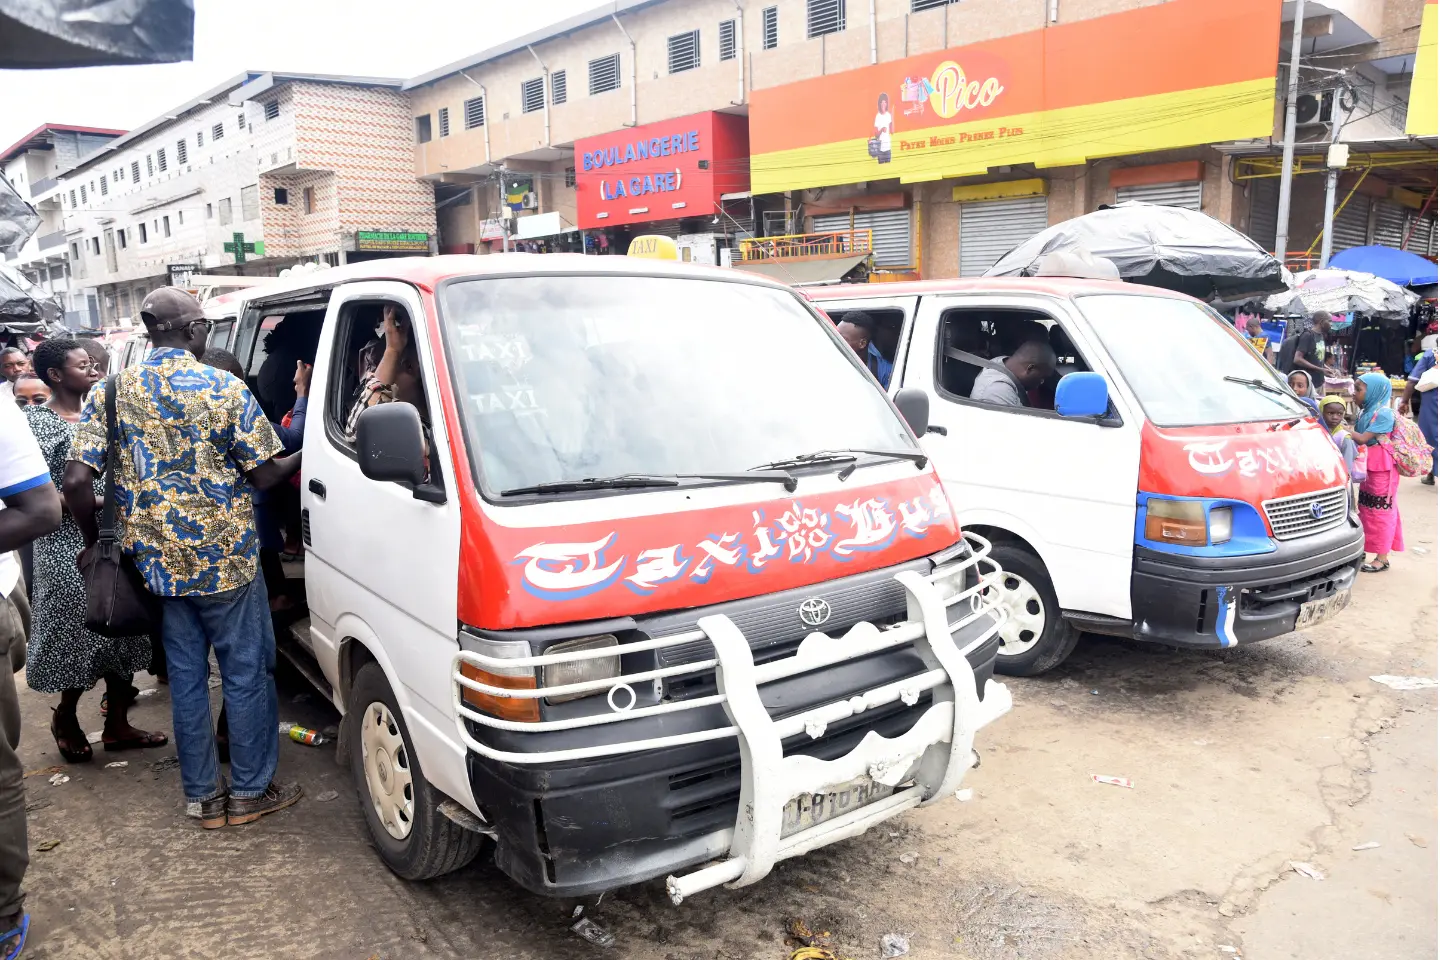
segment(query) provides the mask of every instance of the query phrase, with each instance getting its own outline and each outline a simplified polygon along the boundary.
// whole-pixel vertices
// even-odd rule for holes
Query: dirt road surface
[[[303,782],[308,797],[294,809],[253,825],[205,833],[182,815],[173,747],[125,755],[126,767],[106,768],[102,751],[94,764],[65,768],[70,782],[52,787],[47,769],[61,762],[47,733],[51,698],[23,690],[32,854],[29,890],[35,932],[27,959],[283,957],[287,960],[628,957],[644,960],[784,960],[787,917],[832,931],[845,958],[878,958],[882,933],[908,935],[912,957],[999,958],[1326,958],[1406,960],[1436,956],[1436,692],[1396,692],[1367,678],[1379,674],[1436,676],[1436,498],[1433,490],[1406,479],[1400,497],[1410,549],[1383,575],[1363,576],[1350,611],[1310,631],[1227,652],[1179,652],[1101,639],[1088,639],[1062,668],[1039,679],[1010,681],[1016,709],[981,735],[982,767],[971,774],[972,802],[942,802],[808,857],[783,863],[766,881],[740,891],[715,890],[672,908],[659,881],[585,902],[586,914],[617,936],[608,950],[582,942],[567,930],[575,903],[523,895],[486,862],[425,885],[396,880],[371,851],[350,780],[325,751],[282,741],[282,772]],[[327,707],[292,683],[281,686],[281,716],[319,727],[335,722]],[[169,702],[163,687],[134,712],[139,726],[169,730]],[[82,701],[82,723],[99,730],[98,694]],[[1132,778],[1134,789],[1096,784],[1092,773]],[[1312,864],[1324,881],[1297,874],[1291,862]]]

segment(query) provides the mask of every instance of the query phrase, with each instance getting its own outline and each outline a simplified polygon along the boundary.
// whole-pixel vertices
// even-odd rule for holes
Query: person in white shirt
[[[20,887],[28,862],[23,769],[17,753],[20,731],[20,708],[13,675],[22,668],[29,625],[29,607],[14,550],[59,528],[62,516],[60,499],[36,440],[18,406],[13,401],[0,403],[0,502],[5,506],[0,512],[0,956],[16,955],[23,944],[28,923]]]
[[[887,93],[880,93],[878,100],[877,113],[874,121],[875,137],[879,143],[876,158],[879,163],[888,163],[891,159],[891,140],[894,125],[890,105],[890,100]]]

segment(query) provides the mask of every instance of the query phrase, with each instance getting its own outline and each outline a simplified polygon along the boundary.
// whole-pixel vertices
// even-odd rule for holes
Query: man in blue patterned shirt
[[[106,382],[92,390],[78,426],[63,484],[66,500],[88,545],[98,538],[93,482],[109,465],[116,470],[116,508],[122,528],[121,547],[133,559],[151,592],[161,599],[161,632],[168,664],[175,736],[187,804],[198,805],[204,828],[247,823],[297,802],[301,788],[273,780],[278,761],[278,709],[273,678],[275,646],[264,579],[257,577],[258,544],[249,486],[264,489],[286,480],[299,469],[300,454],[275,460],[281,444],[243,380],[199,362],[212,325],[192,295],[168,286],[148,295],[139,310],[154,346],[148,358],[115,377],[119,463],[107,464]],[[209,650],[213,647],[219,664],[231,740],[231,783],[228,788],[218,766],[209,701]]]

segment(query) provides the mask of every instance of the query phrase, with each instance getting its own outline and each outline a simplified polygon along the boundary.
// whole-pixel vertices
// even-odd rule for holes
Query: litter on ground
[[[1371,680],[1397,690],[1412,690],[1433,688],[1440,686],[1440,682],[1431,678],[1411,676],[1402,676],[1381,675],[1369,677]]]
[[[1377,848],[1381,846],[1380,842],[1372,841],[1366,842],[1351,847],[1352,851],[1363,851]]]
[[[1112,785],[1128,789],[1133,789],[1133,783],[1129,778],[1092,774],[1092,780],[1097,783]]]
[[[328,802],[337,799],[339,795],[337,791],[332,790],[329,790],[318,793],[315,798],[317,802]]]
[[[68,783],[70,779],[67,775],[60,773],[55,773],[48,781],[51,785],[56,786]]]
[[[105,764],[106,769],[124,768],[128,767],[128,761],[114,761]]]
[[[571,930],[581,938],[592,944],[603,947],[612,946],[615,942],[614,935],[588,918],[583,917],[571,926]]]
[[[1288,864],[1293,871],[1312,880],[1322,881],[1325,879],[1325,875],[1310,863],[1292,861]]]
[[[883,960],[889,960],[905,956],[909,953],[910,945],[908,937],[894,933],[886,933],[880,939],[880,955]]]

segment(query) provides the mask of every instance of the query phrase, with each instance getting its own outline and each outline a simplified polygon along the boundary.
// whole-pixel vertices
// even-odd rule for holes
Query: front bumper
[[[667,887],[674,901],[722,883],[740,887],[765,877],[776,861],[858,833],[902,811],[953,794],[973,761],[973,734],[1011,706],[1007,688],[991,679],[1004,613],[978,595],[993,573],[946,601],[931,580],[909,570],[895,575],[909,596],[910,616],[883,629],[862,621],[837,638],[813,633],[792,656],[757,664],[741,630],[726,616],[701,617],[697,633],[714,647],[714,658],[666,672],[715,672],[717,693],[587,718],[511,725],[471,710],[458,691],[477,682],[458,675],[459,660],[485,666],[486,657],[470,651],[457,656],[456,706],[475,799],[497,836],[497,865],[520,884],[537,893],[566,897],[593,893],[670,874]],[[786,837],[780,819],[788,800],[865,777],[895,789],[890,795]],[[604,684],[645,684],[653,678],[637,673]],[[694,643],[689,633],[645,643]],[[988,543],[972,561],[987,564]],[[575,654],[532,658],[542,662]]]
[[[1171,555],[1136,546],[1132,587],[1132,605],[1135,639],[1192,647],[1230,647],[1293,632],[1303,603],[1331,596],[1350,587],[1364,558],[1363,533],[1354,519],[1338,527],[1315,536],[1280,542],[1277,551],[1258,557],[1199,558]]]

